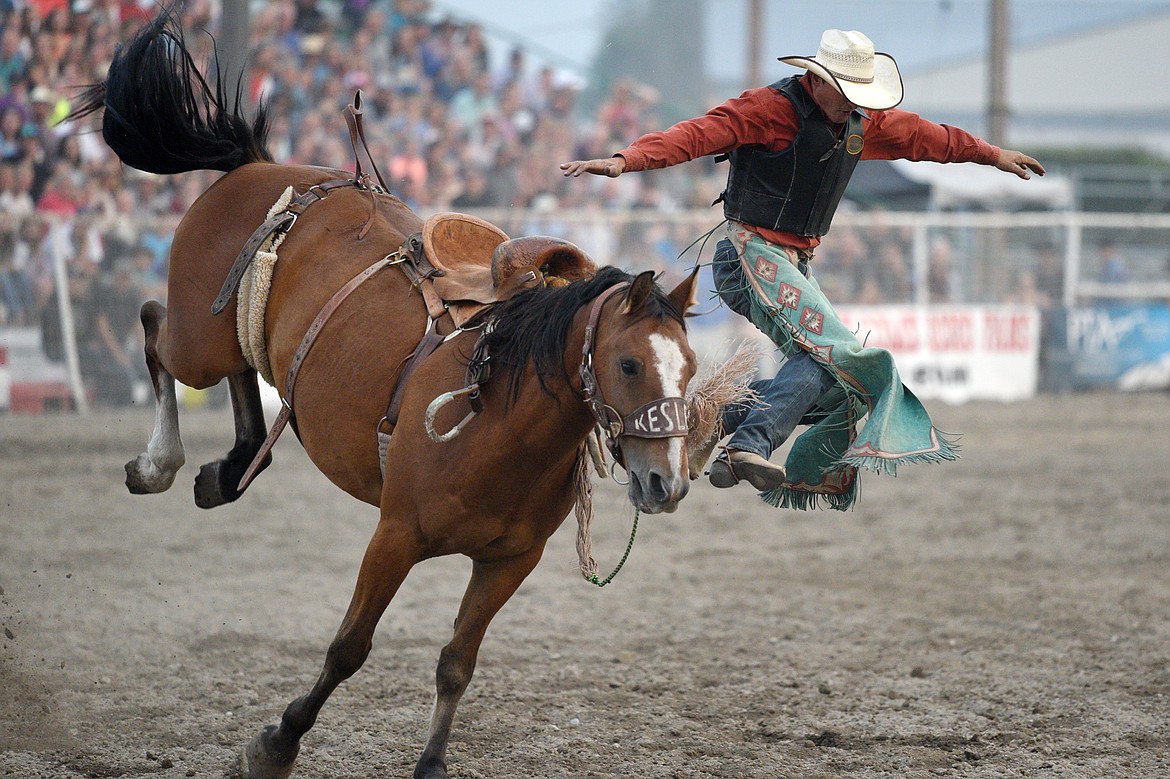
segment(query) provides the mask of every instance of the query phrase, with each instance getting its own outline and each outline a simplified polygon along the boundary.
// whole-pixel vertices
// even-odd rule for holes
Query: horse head
[[[581,370],[589,405],[610,438],[610,449],[629,474],[629,498],[633,504],[646,513],[673,512],[689,489],[688,465],[685,443],[687,416],[684,398],[687,385],[696,372],[696,357],[686,337],[683,315],[693,303],[697,274],[692,274],[667,296],[656,289],[653,272],[647,271],[627,283],[613,286],[595,301]]]

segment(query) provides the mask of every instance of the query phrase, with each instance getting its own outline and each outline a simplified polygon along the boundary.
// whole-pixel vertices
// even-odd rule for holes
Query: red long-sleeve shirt
[[[801,125],[792,102],[775,89],[763,87],[748,90],[696,118],[680,122],[663,131],[646,134],[615,155],[625,158],[625,172],[662,168],[708,155],[724,153],[742,146],[761,145],[772,151],[782,151],[790,145]],[[1000,152],[999,148],[959,128],[930,122],[911,112],[894,108],[886,110],[866,110],[862,159],[899,159],[994,164]],[[819,238],[749,226],[770,242],[801,248],[811,248],[819,244]],[[802,83],[806,90],[810,76],[804,75]]]

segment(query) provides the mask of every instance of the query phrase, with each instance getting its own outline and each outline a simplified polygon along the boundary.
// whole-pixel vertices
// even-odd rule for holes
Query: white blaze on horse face
[[[649,335],[649,340],[655,355],[655,367],[661,383],[664,396],[682,396],[682,375],[686,362],[681,348],[677,342],[658,333]]]
[[[655,366],[661,385],[664,398],[682,396],[682,380],[686,359],[678,342],[658,333],[653,333],[648,337],[655,356]],[[673,437],[669,439],[668,459],[673,472],[676,474],[682,472],[682,456],[685,439],[681,437]]]

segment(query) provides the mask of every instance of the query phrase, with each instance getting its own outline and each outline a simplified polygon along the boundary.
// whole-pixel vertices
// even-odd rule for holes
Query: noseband
[[[688,431],[686,400],[681,397],[663,397],[645,404],[623,418],[617,410],[605,403],[593,367],[593,355],[600,316],[603,306],[608,299],[630,286],[630,282],[621,282],[606,289],[593,303],[586,328],[579,371],[582,382],[586,402],[600,427],[605,431],[607,447],[616,462],[624,467],[624,458],[621,448],[621,438],[628,437],[652,439],[678,437],[685,437]]]

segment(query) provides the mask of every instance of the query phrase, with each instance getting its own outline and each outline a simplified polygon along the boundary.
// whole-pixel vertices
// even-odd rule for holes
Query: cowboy
[[[774,378],[753,383],[762,401],[750,407],[725,409],[723,425],[733,435],[708,472],[711,483],[721,488],[748,481],[776,505],[810,507],[819,495],[830,496],[834,507],[843,508],[853,500],[857,465],[891,473],[899,463],[956,458],[950,442],[933,428],[924,410],[902,385],[887,352],[861,346],[850,329],[837,319],[808,269],[814,250],[825,233],[859,159],[906,159],[987,164],[1025,179],[1045,171],[1036,160],[1018,151],[999,148],[960,129],[933,123],[897,107],[903,96],[902,78],[892,56],[875,52],[871,39],[859,32],[830,29],[823,33],[816,55],[783,57],[779,60],[807,71],[743,93],[700,116],[644,136],[609,158],[561,163],[565,177],[589,173],[614,177],[626,172],[662,168],[710,154],[726,155],[731,164],[726,188],[721,197],[729,235],[718,243],[712,267],[719,297],[768,335],[789,357]],[[814,427],[795,441],[785,467],[769,462],[769,456],[802,422]],[[869,415],[864,430],[857,430],[858,412]],[[800,441],[816,430],[804,447]]]

